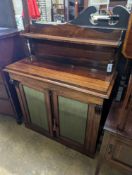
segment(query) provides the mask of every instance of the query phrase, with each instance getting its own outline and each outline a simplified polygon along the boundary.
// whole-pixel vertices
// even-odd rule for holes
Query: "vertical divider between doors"
[[[58,96],[56,92],[53,92],[53,97],[52,95],[53,99],[53,108],[54,118],[54,122],[56,135],[58,138],[60,134],[59,125],[59,113],[58,109],[59,111],[58,102]]]
[[[48,124],[50,133],[53,138],[53,125],[52,118],[53,120],[52,106],[52,92],[48,90],[43,93],[45,93],[46,107],[48,115]]]

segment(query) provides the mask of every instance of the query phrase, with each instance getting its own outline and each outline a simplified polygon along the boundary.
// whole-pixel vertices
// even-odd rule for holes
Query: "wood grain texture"
[[[83,87],[84,81],[90,81],[94,84],[96,83],[98,84],[97,80],[100,82],[107,82],[108,86],[108,91],[112,89],[114,79],[114,75],[109,77],[104,78],[104,80],[99,79],[84,75],[79,75],[74,73],[74,71],[71,73],[66,72],[63,70],[58,70],[50,69],[44,66],[44,64],[39,66],[35,64],[35,65],[30,62],[25,60],[22,60],[9,66],[4,70],[9,72],[11,78],[20,82],[20,94],[21,102],[26,122],[26,126],[39,132],[48,135],[43,130],[35,125],[31,124],[30,117],[28,110],[28,104],[27,104],[22,86],[25,86],[33,88],[39,91],[45,92],[46,91],[50,91],[51,93],[50,103],[48,103],[49,108],[51,108],[52,114],[52,119],[50,120],[52,124],[50,125],[53,131],[53,133],[56,137],[54,139],[62,143],[83,153],[93,157],[96,151],[96,146],[99,128],[100,126],[101,113],[96,113],[96,105],[102,106],[104,99],[103,92],[99,92],[97,93],[95,89],[93,94],[93,88],[89,90]],[[60,127],[59,108],[58,103],[59,105],[58,98],[59,96],[83,103],[88,104],[89,108],[87,112],[87,117],[86,124],[87,126],[85,132],[86,132],[85,137],[85,143],[81,144],[75,141],[70,138],[62,136],[60,132]],[[79,86],[75,81],[76,76],[81,78],[76,78],[80,82],[82,83],[82,89],[75,86]],[[30,72],[30,68],[35,70]],[[71,85],[72,81],[76,84]],[[86,87],[89,88],[89,82]],[[68,80],[70,85],[65,81]],[[50,74],[50,79],[48,78]],[[51,134],[48,136],[51,137]],[[52,77],[52,81],[50,80]],[[56,75],[54,75],[57,74],[57,78]]]
[[[129,138],[132,139],[132,127],[131,129],[132,123],[132,91],[132,74],[131,74],[129,79],[128,86],[126,91],[125,96],[122,102],[118,103],[119,102],[114,102],[111,109],[106,122],[105,127],[106,130],[116,133],[117,132],[124,136]]]
[[[41,81],[38,79],[37,79],[30,77],[26,77],[22,75],[19,75],[15,73],[10,72],[10,77],[11,79],[19,81],[24,84],[28,86],[34,87],[35,89],[35,87],[39,89],[49,90],[49,89],[54,92],[57,92],[58,94],[62,93],[61,94],[66,97],[66,96],[70,95],[71,98],[74,99],[82,101],[82,100],[87,103],[93,103],[97,104],[102,105],[104,99],[96,96],[94,95],[96,94],[92,95],[90,93],[82,92],[84,91],[79,91],[79,89],[75,89],[68,87],[62,87],[62,86],[51,83],[45,81]]]
[[[131,160],[132,152],[132,140],[127,139],[126,137],[122,136],[121,135],[117,133],[113,134],[112,132],[107,132],[107,130],[106,130],[104,135],[103,142],[102,144],[100,153],[99,158],[96,169],[95,175],[100,175],[100,171],[102,167],[106,164],[110,166],[125,174],[131,174],[132,172],[132,164]]]
[[[104,127],[105,133],[101,150],[96,170],[95,175],[99,175],[100,171],[101,168],[104,163],[104,162],[116,168],[120,171],[126,173],[126,172],[131,174],[132,172],[132,161],[131,156],[132,158],[132,79],[131,74],[129,81],[126,93],[124,98],[123,101],[119,102],[114,101],[112,104],[111,108]]]
[[[59,36],[54,36],[42,34],[26,33],[20,35],[28,38],[38,39],[45,40],[53,41],[64,42],[79,44],[82,45],[80,44],[89,45],[93,45],[97,44],[95,45],[100,46],[114,47],[114,48],[118,47],[119,43],[118,41],[106,41],[102,39],[101,41],[101,39],[99,40],[93,39],[95,40],[91,39],[86,39],[82,38],[84,39],[71,38]]]
[[[131,13],[129,20],[128,27],[125,38],[122,53],[123,51],[124,56],[127,58],[132,59],[132,15]]]
[[[31,44],[31,51],[34,56],[42,62],[42,60],[45,61],[52,61],[57,64],[65,64],[65,66],[71,65],[72,66],[77,66],[80,68],[84,67],[92,71],[93,70],[106,72],[107,68],[107,65],[111,62],[113,62],[113,66],[115,64],[116,60],[116,58],[115,49],[114,49],[110,47],[105,47],[94,45],[81,45],[70,43],[61,43],[61,42],[38,40],[32,39]]]
[[[51,83],[63,86],[64,87],[70,87],[74,86],[78,88],[83,89],[86,91],[84,92],[90,93],[91,90],[91,94],[94,95],[92,92],[93,92],[98,96],[103,97],[109,98],[108,94],[111,83],[111,81],[103,81],[99,79],[94,79],[90,77],[86,77],[73,74],[62,71],[58,71],[50,69],[48,69],[44,67],[40,67],[30,64],[26,64],[26,62],[24,61],[19,61],[21,62],[17,62],[14,64],[9,65],[5,70],[11,73],[11,72],[14,73],[25,76],[32,77],[32,78],[34,77],[37,79]],[[113,77],[114,79],[114,74]]]
[[[117,130],[118,128],[120,113],[120,111],[122,107],[122,106],[115,102],[112,106],[111,110],[108,116],[104,129],[113,133],[117,133],[117,131],[119,135],[126,137],[130,139],[132,139],[132,127],[131,129],[132,123],[132,117],[131,119],[132,112],[129,113],[129,117],[127,119],[126,126],[123,131]]]
[[[100,113],[96,113],[96,112],[95,108],[98,107],[94,104],[90,104],[89,107],[88,117],[87,126],[86,138],[85,143],[86,148],[85,149],[92,155],[94,155],[96,150],[96,145],[99,132],[100,123],[101,117],[101,110]],[[93,139],[90,139],[91,138]]]
[[[45,38],[45,34],[47,36],[52,36],[68,38],[69,41],[69,39],[71,40],[75,38],[78,39],[91,40],[95,40],[95,44],[101,40],[102,41],[113,43],[112,45],[114,46],[115,45],[117,46],[121,32],[122,31],[114,31],[112,32],[108,30],[108,34],[107,32],[100,31],[96,31],[98,30],[82,27],[75,25],[69,24],[66,24],[62,25],[39,25],[35,26],[31,25],[28,32],[30,32],[29,35],[31,32],[31,35],[34,34],[43,34]],[[24,33],[23,34],[24,36]]]
[[[132,112],[132,72],[129,79],[128,85],[125,96],[124,100],[121,107],[120,114],[120,118],[117,120],[119,120],[118,123],[118,129],[120,130],[124,130],[126,128],[126,124],[129,116],[131,112],[131,114],[132,114],[131,110]]]
[[[110,72],[114,72],[117,59],[117,55],[120,44],[121,31],[101,30],[97,30],[70,24],[63,24],[61,25],[30,25],[28,30],[24,33],[20,33],[23,37],[29,40],[31,48],[31,54],[38,59],[49,60],[59,63],[72,66],[76,66],[86,68],[90,70],[91,72],[96,71],[100,71],[104,72],[103,74],[107,75],[107,67],[109,63],[113,63],[113,68]]]
[[[116,51],[119,45],[119,42],[121,31],[109,31],[105,32],[67,24],[65,25],[44,25],[30,26],[25,33],[20,34],[28,39],[31,47],[31,56],[8,66],[3,70],[9,73],[11,79],[19,82],[21,84],[16,88],[22,108],[26,126],[50,137],[66,145],[90,156],[94,156],[96,149],[96,145],[99,132],[101,115],[102,113],[102,106],[105,99],[109,99],[113,88],[116,76],[115,69],[113,69],[109,75],[106,70],[109,63],[116,64]],[[37,126],[37,123],[32,124],[30,117],[29,107],[32,103],[27,103],[26,96],[24,92],[23,86],[34,89],[36,91],[47,94],[46,102],[49,115],[48,117],[50,132],[45,132],[44,128]],[[68,132],[74,129],[74,133]],[[76,125],[72,128],[73,122]],[[69,115],[71,120],[68,121]],[[77,132],[82,131],[82,134]],[[81,107],[81,106],[83,106],[83,112]],[[65,125],[67,122],[67,128]]]

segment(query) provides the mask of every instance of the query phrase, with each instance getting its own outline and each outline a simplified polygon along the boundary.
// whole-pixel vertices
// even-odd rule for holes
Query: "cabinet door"
[[[85,152],[92,155],[95,153],[96,144],[99,126],[100,118],[99,116],[97,120],[96,121],[95,106],[93,105],[85,102],[76,98],[71,98],[72,94],[71,96],[64,96],[59,93],[59,94],[54,93],[53,97],[54,101],[54,108],[55,120],[54,127],[57,133],[57,137],[61,142],[82,152]]]
[[[131,171],[132,173],[132,145],[131,141],[127,140],[123,138],[119,138],[113,137],[110,140],[110,141],[108,145],[105,157],[112,163],[115,165],[116,165],[123,168]]]
[[[82,102],[68,98],[62,97],[63,96],[58,96],[58,101],[59,119],[59,124],[60,136],[70,139],[78,143],[83,145],[85,140],[85,134],[87,119],[88,108],[88,104],[86,104]]]
[[[22,100],[21,103],[22,106],[23,104],[23,108],[25,119],[25,121],[27,126],[36,130],[40,132],[46,133],[52,135],[52,127],[51,116],[50,103],[50,99],[48,91],[45,91],[42,89],[33,88],[26,85],[19,85],[20,95],[19,95]]]

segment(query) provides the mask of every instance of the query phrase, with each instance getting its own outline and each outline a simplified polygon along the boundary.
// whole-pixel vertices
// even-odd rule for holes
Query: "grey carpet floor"
[[[67,147],[49,139],[48,138],[37,133],[24,127],[24,125],[17,125],[14,119],[6,116],[0,116],[0,175],[94,175],[95,170],[98,156],[94,159],[92,159]],[[109,167],[106,166],[101,170],[100,175],[124,175]]]

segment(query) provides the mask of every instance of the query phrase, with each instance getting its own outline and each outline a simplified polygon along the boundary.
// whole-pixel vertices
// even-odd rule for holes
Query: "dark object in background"
[[[20,59],[25,56],[25,48],[22,38],[20,38],[19,33],[17,30],[18,29],[12,29],[0,28],[0,114],[10,115],[11,116],[15,117],[18,123],[20,122],[21,118],[21,112],[15,91],[13,86],[9,83],[9,79],[7,75],[2,72],[3,68],[9,64],[14,62]]]
[[[16,24],[15,15],[14,11],[13,6],[12,0],[0,0],[0,27],[15,28],[16,28]]]
[[[124,95],[124,98],[120,100],[122,101],[117,101],[117,97],[116,96],[116,101],[114,100],[105,124],[104,130],[105,132],[103,140],[103,144],[102,144],[98,162],[96,170],[95,175],[99,175],[100,174],[100,170],[102,166],[104,163],[108,163],[112,166],[116,168],[125,173],[126,172],[131,174],[132,172],[132,128],[132,77],[132,69],[130,61],[129,63],[129,67],[127,63],[126,65],[126,69],[123,70],[124,75],[128,75],[129,71],[130,72],[129,81],[127,87],[127,89]],[[132,57],[132,49],[131,51],[130,46],[132,35],[131,28],[132,30],[132,14],[129,21],[128,29],[125,37],[125,41],[123,47],[123,53],[128,61],[128,57],[131,61]],[[122,76],[122,82],[124,77],[125,76]]]

